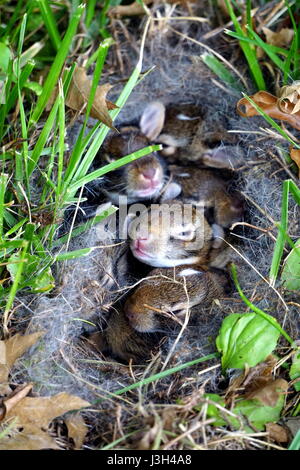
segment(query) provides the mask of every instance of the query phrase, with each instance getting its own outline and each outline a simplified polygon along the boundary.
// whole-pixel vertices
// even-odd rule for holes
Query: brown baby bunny
[[[213,209],[213,219],[215,223],[224,228],[228,228],[235,222],[241,220],[243,212],[243,203],[241,198],[238,194],[232,195],[227,192],[227,185],[225,181],[212,170],[187,167],[183,168],[174,165],[169,167],[172,177],[172,182],[166,188],[162,196],[161,200],[177,197],[185,203],[191,203],[206,209]]]
[[[233,170],[237,170],[245,164],[245,154],[239,146],[229,145],[218,145],[212,148],[212,140],[219,141],[224,141],[224,131],[221,136],[219,131],[213,130],[208,139],[207,133],[208,132],[203,130],[203,115],[199,106],[193,104],[169,105],[166,108],[159,100],[148,104],[143,113],[140,123],[140,128],[150,141],[164,145],[160,153],[170,164],[176,162],[186,165],[195,163],[199,165],[222,169]],[[144,121],[152,124],[147,126],[143,125]],[[206,142],[207,138],[209,142],[209,148]],[[230,135],[227,139],[231,140]]]
[[[151,271],[148,278],[143,281],[128,298],[125,304],[124,309],[126,315],[132,328],[140,332],[152,332],[161,330],[164,326],[165,322],[170,322],[170,314],[176,314],[176,316],[184,314],[192,307],[196,305],[200,305],[204,307],[210,305],[213,300],[218,298],[224,294],[224,289],[228,283],[228,279],[222,271],[216,270],[211,272],[199,266],[181,266],[173,269],[156,269]]]
[[[89,343],[93,345],[98,352],[107,353],[126,362],[141,363],[151,356],[151,351],[155,349],[159,341],[160,337],[159,335],[153,335],[139,333],[130,325],[128,320],[122,310],[118,311],[114,310],[113,311],[108,321],[108,326],[104,331],[91,334],[88,339]]]
[[[160,204],[153,204],[147,209],[141,212],[139,216],[132,219],[128,226],[128,234],[131,239],[130,247],[134,256],[142,262],[155,267],[172,267],[187,264],[207,264],[210,258],[211,250],[215,248],[214,243],[215,239],[214,228],[210,226],[206,219],[202,208],[198,208],[190,204],[184,204],[180,201],[173,200]]]
[[[102,190],[113,203],[118,204],[120,196],[126,196],[128,204],[143,200],[152,199],[157,199],[168,177],[167,167],[164,161],[157,152],[153,152],[144,157],[140,158],[125,165],[120,168],[109,173],[103,184]],[[151,106],[147,107],[140,120],[140,128],[131,126],[120,128],[120,134],[109,137],[105,143],[104,150],[107,159],[111,161],[118,159],[152,144],[155,137],[161,131],[164,120],[164,107],[159,102],[152,111]],[[104,155],[100,153],[97,164],[103,163]]]

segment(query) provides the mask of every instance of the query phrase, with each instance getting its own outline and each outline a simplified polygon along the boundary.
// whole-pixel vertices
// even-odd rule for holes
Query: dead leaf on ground
[[[290,85],[281,87],[278,93],[278,106],[281,111],[286,113],[295,114],[300,110],[300,80],[296,80]]]
[[[296,164],[298,168],[299,173],[298,174],[299,179],[300,177],[300,150],[298,149],[291,148],[290,150],[290,154],[291,158]]]
[[[88,402],[77,397],[64,392],[50,397],[25,397],[20,400],[7,412],[5,421],[2,425],[9,424],[12,420],[17,419],[16,426],[17,429],[5,436],[0,441],[0,449],[5,450],[11,449],[18,450],[59,449],[55,439],[49,435],[47,431],[50,423],[55,418],[69,411],[76,410],[90,405]]]
[[[39,338],[45,333],[40,331],[35,333],[27,335],[22,335],[18,333],[10,338],[6,340],[0,342],[0,395],[4,395],[10,392],[10,388],[8,386],[8,378],[11,367],[13,366],[16,360],[24,354],[26,350],[36,343]]]
[[[257,399],[263,404],[267,406],[274,407],[278,401],[279,397],[287,392],[288,386],[288,382],[281,378],[271,381],[264,386],[260,387],[253,391],[245,394],[245,399]]]
[[[0,410],[0,421],[5,418],[5,417],[19,401],[26,397],[31,390],[33,385],[32,384],[28,384],[17,388],[10,396],[2,401],[2,404]]]
[[[269,434],[269,437],[273,440],[279,443],[286,443],[289,441],[289,437],[288,432],[285,428],[275,423],[267,423],[266,426],[266,430]]]
[[[83,67],[77,66],[73,74],[72,80],[66,102],[67,106],[77,111],[82,111],[88,102],[92,84],[91,79],[87,76],[86,71]],[[108,92],[113,86],[108,83],[97,87],[93,104],[90,113],[90,117],[97,119],[112,129],[116,130],[113,126],[112,119],[108,112],[109,110],[117,108],[115,104],[105,99]]]
[[[262,30],[266,37],[266,42],[271,45],[279,47],[284,47],[288,46],[291,42],[293,38],[294,34],[294,30],[289,28],[282,28],[279,32],[275,32],[266,27],[263,27]]]
[[[75,445],[75,449],[79,450],[80,449],[81,449],[88,430],[87,426],[82,416],[78,413],[69,415],[65,420],[65,423],[68,429],[68,437],[73,439]]]
[[[274,367],[277,362],[277,358],[273,355],[269,355],[266,360],[262,362],[251,368],[245,366],[245,369],[239,376],[234,378],[231,382],[226,392],[226,401],[229,402],[235,395],[239,395],[252,392],[262,387],[272,381],[272,372]]]
[[[288,122],[290,125],[300,131],[300,111],[294,112],[295,106],[290,101],[286,101],[284,112],[279,108],[279,103],[281,98],[279,99],[275,96],[265,91],[259,91],[250,97],[259,108],[263,110],[265,114],[266,114],[272,118],[277,119]],[[250,117],[255,116],[260,114],[250,102],[244,97],[238,101],[237,106],[237,113],[243,117]]]
[[[151,450],[156,437],[158,433],[162,431],[163,427],[163,422],[159,417],[155,415],[154,419],[154,423],[152,423],[152,425],[148,427],[148,430],[144,432],[143,437],[139,439],[136,443],[134,447],[137,450]]]

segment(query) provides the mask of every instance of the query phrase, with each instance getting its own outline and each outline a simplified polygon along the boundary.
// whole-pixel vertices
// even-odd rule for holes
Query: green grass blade
[[[20,75],[18,84],[15,85],[10,93],[7,103],[7,111],[6,109],[7,114],[9,113],[11,109],[15,106],[16,101],[18,97],[18,87],[22,90],[33,69],[35,65],[35,61],[29,61],[22,70]]]
[[[53,127],[56,116],[58,110],[59,98],[57,97],[49,115],[36,143],[28,163],[28,175],[30,176],[37,165],[39,159],[41,155],[50,133]]]
[[[63,39],[60,47],[49,72],[47,78],[43,87],[43,91],[38,100],[35,108],[30,120],[30,126],[36,123],[44,110],[57,82],[63,66],[69,51],[70,46],[77,29],[80,19],[84,10],[84,5],[79,5],[76,10],[71,20],[65,35]]]
[[[112,449],[118,444],[130,437],[140,431],[139,430],[138,428],[136,431],[133,431],[121,437],[106,445],[105,446],[98,449],[99,450],[103,451],[104,450],[108,450]]]
[[[120,389],[114,392],[107,392],[113,396],[118,396],[145,385],[156,381],[185,369],[185,368],[193,366],[203,362],[204,362],[221,357],[219,353],[213,353],[208,355],[179,365],[150,376],[123,388]],[[105,399],[101,397],[101,399],[94,401],[93,404],[97,404],[103,401]]]
[[[27,251],[29,246],[29,241],[25,240],[22,243],[23,247],[22,252],[21,250],[18,266],[14,281],[10,289],[3,316],[3,328],[6,334],[8,332],[7,328],[7,324],[9,316],[9,313],[12,307],[18,288],[21,278],[23,269],[26,258]]]
[[[251,28],[247,28],[251,33],[251,35],[255,38],[257,46],[261,47],[278,68],[284,72],[285,70],[285,63],[279,59],[277,55],[270,49],[268,44],[267,44],[260,38],[258,34],[254,32]]]
[[[112,43],[112,39],[107,39],[102,42],[99,47],[97,52],[98,52],[95,70],[94,72],[91,89],[88,101],[85,119],[84,123],[81,129],[76,143],[73,150],[69,163],[68,167],[65,174],[65,182],[71,180],[78,166],[80,158],[79,157],[83,151],[84,145],[81,144],[82,142],[88,120],[92,107],[94,100],[97,87],[99,83],[103,67],[108,51],[108,50]],[[89,164],[87,168],[91,165]]]
[[[229,30],[225,28],[224,31],[227,35],[239,40],[245,42],[254,46],[257,46],[257,42],[253,39],[250,38],[246,36],[241,35],[233,31]],[[287,57],[289,52],[285,49],[272,45],[268,45],[270,51],[272,51],[277,54],[283,55],[283,56]]]
[[[245,90],[243,86],[240,83],[231,73],[224,65],[220,60],[211,54],[207,53],[201,54],[201,58],[206,65],[224,82],[237,91],[241,91]]]
[[[86,7],[85,23],[87,28],[89,28],[95,15],[95,9],[97,1],[98,0],[89,0],[86,5],[87,9]]]
[[[47,0],[36,0],[37,3],[40,9],[42,16],[44,22],[50,38],[56,50],[57,52],[61,46],[61,41],[59,33],[57,27],[55,18]]]
[[[4,215],[4,201],[5,195],[8,179],[8,175],[3,173],[1,174],[0,175],[0,242],[2,242],[3,231]]]
[[[242,49],[247,61],[249,65],[250,71],[254,79],[259,90],[265,90],[266,88],[265,82],[256,56],[255,52],[248,43],[240,41],[240,46]],[[235,14],[231,4],[231,0],[225,0],[226,5],[228,12],[235,27],[237,33],[243,37],[247,36],[241,27]]]
[[[70,260],[86,256],[90,254],[93,250],[97,248],[98,247],[88,247],[90,248],[85,248],[67,252],[63,253],[61,253],[55,256],[55,261],[61,261]]]
[[[3,33],[3,38],[4,38],[9,35],[10,32],[13,27],[15,27],[15,26],[17,19],[18,18],[23,5],[23,0],[18,0],[17,5],[14,7],[12,16],[11,17]]]
[[[295,183],[291,180],[289,180],[289,189],[292,194],[294,198],[294,199],[299,206],[300,204],[300,190]]]
[[[288,450],[300,450],[300,429],[299,429],[296,434],[292,442],[288,448]]]
[[[107,173],[116,169],[124,165],[155,151],[161,150],[161,145],[156,145],[150,146],[144,148],[124,157],[88,174],[81,178],[71,184],[67,191],[68,194],[72,194],[76,192],[79,188],[95,179],[100,177]]]

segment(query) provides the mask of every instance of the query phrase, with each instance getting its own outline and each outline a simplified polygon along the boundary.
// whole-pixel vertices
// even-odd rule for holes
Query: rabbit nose
[[[146,238],[139,237],[134,243],[135,248],[139,250],[142,250],[146,247],[144,246],[148,243],[146,243],[148,239]]]
[[[142,171],[143,178],[153,180],[156,174],[156,171],[158,171],[154,168],[147,168]]]

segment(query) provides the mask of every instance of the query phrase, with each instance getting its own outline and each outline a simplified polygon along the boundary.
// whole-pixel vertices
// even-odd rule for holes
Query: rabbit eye
[[[178,232],[169,238],[171,239],[169,240],[176,239],[187,241],[192,239],[194,235],[194,231],[190,229],[186,229],[188,230],[183,230],[180,232]]]

